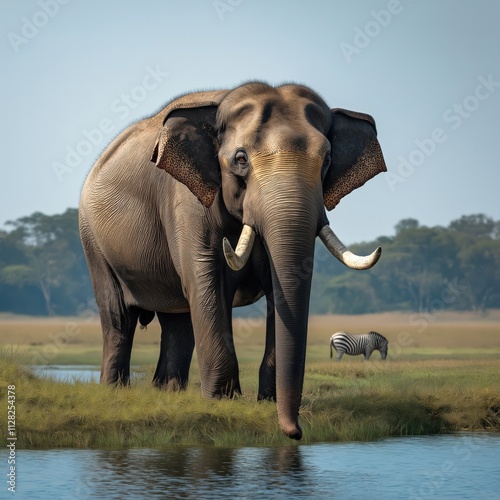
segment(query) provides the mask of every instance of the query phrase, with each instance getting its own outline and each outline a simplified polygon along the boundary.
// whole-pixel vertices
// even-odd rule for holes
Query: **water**
[[[180,499],[280,499],[284,498],[335,499],[500,499],[500,434],[461,434],[390,439],[378,442],[306,445],[262,448],[232,448],[190,447],[159,450],[142,449],[120,450],[17,450],[16,499],[136,499],[157,498]],[[3,481],[0,498],[14,498]],[[3,449],[0,453],[0,464],[7,464],[7,454]]]
[[[76,366],[55,365],[51,366],[33,366],[34,373],[40,376],[54,379],[61,382],[73,382],[77,381],[82,382],[99,382],[100,372],[100,368],[92,365],[86,366],[78,365]]]
[[[100,375],[100,367],[92,365],[77,365],[73,366],[69,365],[48,365],[44,366],[32,366],[35,374],[43,377],[55,379],[56,381],[69,383],[82,382],[92,382],[99,383]],[[142,373],[139,370],[133,371],[138,368],[131,365],[131,375],[132,379],[137,376],[141,377]]]

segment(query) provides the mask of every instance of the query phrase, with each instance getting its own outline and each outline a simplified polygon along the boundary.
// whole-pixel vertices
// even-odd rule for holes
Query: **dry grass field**
[[[390,342],[399,342],[402,347],[443,348],[500,348],[500,311],[490,311],[486,317],[467,312],[426,314],[410,313],[389,313],[358,315],[318,316],[310,318],[310,344],[321,344],[332,335],[335,331],[344,330],[354,333],[365,333],[371,330],[377,331],[388,338]]]
[[[354,333],[363,333],[373,330],[380,332],[390,340],[389,358],[394,360],[411,358],[432,357],[500,357],[500,310],[495,310],[482,317],[471,313],[439,313],[425,315],[413,313],[388,313],[361,315],[342,315],[312,316],[309,321],[308,358],[315,360],[329,359],[329,339],[335,331],[344,330]],[[41,364],[99,364],[102,344],[100,326],[97,317],[83,318],[79,317],[37,318],[2,314],[0,318],[0,345],[17,347],[40,356],[34,356],[35,362]],[[257,352],[262,352],[265,339],[265,323],[263,319],[250,319],[236,318],[234,322],[234,338],[239,360],[254,359]],[[156,318],[145,331],[137,329],[134,342],[133,364],[154,363],[159,353],[160,328]],[[379,356],[375,351],[374,358]]]

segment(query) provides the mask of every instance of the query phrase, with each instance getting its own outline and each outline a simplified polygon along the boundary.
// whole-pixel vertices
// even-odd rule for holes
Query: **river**
[[[212,447],[174,447],[160,450],[146,449],[110,450],[18,450],[16,457],[16,494],[12,496],[4,485],[0,498],[30,499],[138,499],[157,498],[180,499],[277,499],[298,498],[321,499],[500,499],[500,435],[483,433],[396,438],[381,441],[271,447],[216,448]],[[1,450],[0,461],[7,468],[7,451]]]

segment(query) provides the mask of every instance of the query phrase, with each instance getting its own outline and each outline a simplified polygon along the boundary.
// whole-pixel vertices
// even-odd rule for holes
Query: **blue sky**
[[[464,214],[483,213],[500,220],[500,167],[498,153],[500,142],[500,2],[493,0],[294,0],[107,0],[4,0],[0,5],[0,54],[3,70],[0,82],[3,166],[0,170],[0,223],[39,211],[52,215],[78,205],[79,194],[86,175],[106,144],[129,123],[151,114],[176,95],[194,90],[234,87],[247,80],[262,79],[272,84],[295,81],[312,87],[333,107],[341,107],[373,114],[390,174],[380,175],[346,198],[329,215],[333,229],[347,244],[393,234],[396,222],[411,216],[426,225],[445,225]]]

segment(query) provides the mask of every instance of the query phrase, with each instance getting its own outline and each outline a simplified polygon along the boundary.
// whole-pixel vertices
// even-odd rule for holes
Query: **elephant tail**
[[[146,309],[141,309],[140,313],[139,314],[139,319],[140,329],[143,330],[147,330],[147,325],[154,319],[155,313],[154,311],[144,310]]]

